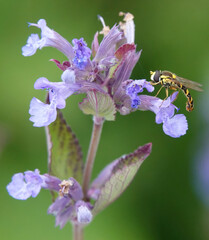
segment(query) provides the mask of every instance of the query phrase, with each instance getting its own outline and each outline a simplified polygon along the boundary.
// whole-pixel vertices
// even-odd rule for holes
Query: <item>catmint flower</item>
[[[74,53],[72,45],[69,42],[56,32],[48,27],[45,20],[44,19],[40,19],[37,23],[38,24],[33,23],[29,23],[29,26],[34,26],[41,29],[41,38],[40,40],[38,34],[30,34],[32,35],[28,37],[27,43],[22,49],[22,54],[25,56],[30,56],[34,54],[35,54],[37,49],[41,49],[44,47],[48,47],[48,46],[56,48],[60,51],[65,54],[68,59],[73,59],[74,57]]]
[[[144,88],[147,89],[148,92],[150,92],[154,91],[154,87],[148,82],[145,80],[134,80],[136,81],[132,81],[127,87],[126,90],[127,96],[128,94],[132,102],[131,105],[132,108],[137,108],[140,103],[140,99],[138,95],[138,93],[144,92],[143,91]]]
[[[54,183],[50,185],[50,189],[52,190],[56,190],[56,185],[60,183],[60,182],[57,178],[49,176],[50,175],[43,176],[45,175],[40,175],[40,173],[38,169],[37,168],[34,172],[32,171],[27,171],[23,173],[19,173],[15,174],[12,178],[12,182],[11,183],[7,185],[7,190],[8,192],[13,198],[21,200],[25,200],[29,198],[29,197],[33,197],[35,198],[39,193],[42,187],[45,188],[49,188],[49,186],[48,182]]]
[[[34,126],[38,127],[45,126],[49,125],[51,122],[55,121],[57,114],[57,107],[58,109],[62,109],[66,106],[65,99],[67,98],[80,89],[80,85],[76,83],[75,82],[75,77],[74,72],[70,70],[65,70],[61,76],[62,82],[52,82],[48,81],[48,79],[42,77],[42,78],[37,79],[37,80],[34,85],[35,90],[36,89],[48,89],[49,91],[49,104],[46,104],[35,98],[32,99],[30,104],[30,108],[29,112],[31,116],[30,119],[33,123],[34,121]]]
[[[68,221],[86,224],[92,221],[92,214],[91,212],[92,206],[90,203],[83,201],[83,193],[82,189],[80,185],[74,178],[70,178],[62,181],[55,177],[48,174],[41,175],[38,169],[34,171],[27,171],[23,173],[18,173],[13,176],[11,182],[7,186],[7,191],[13,198],[21,200],[25,200],[31,197],[36,197],[39,193],[42,188],[47,189],[51,191],[55,191],[59,193],[59,195],[55,201],[55,202],[50,205],[48,210],[48,214],[53,214],[56,218],[56,226],[60,226],[62,229]]]
[[[85,42],[82,37],[81,39],[73,39],[73,41],[72,41],[74,45],[73,50],[74,48],[75,56],[73,60],[73,63],[80,69],[84,69],[87,64],[89,59],[91,55],[91,51],[87,46],[86,42]]]
[[[176,114],[175,116],[175,110],[179,110],[176,106],[172,104],[173,102],[176,98],[179,92],[175,92],[169,97],[165,100],[162,100],[156,97],[141,95],[140,94],[140,99],[141,103],[138,108],[140,110],[149,110],[155,113],[157,115],[156,116],[155,120],[157,124],[163,124],[163,129],[164,133],[174,138],[177,138],[181,136],[186,134],[186,132],[188,129],[188,124],[186,118],[183,114]]]
[[[93,217],[91,212],[90,209],[90,205],[87,203],[83,201],[78,201],[76,204],[77,218],[78,222],[84,224],[90,223],[92,221],[92,217]]]

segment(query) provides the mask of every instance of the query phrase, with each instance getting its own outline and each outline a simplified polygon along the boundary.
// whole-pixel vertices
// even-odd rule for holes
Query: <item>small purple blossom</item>
[[[92,217],[93,217],[91,212],[90,209],[90,204],[87,203],[83,201],[78,201],[76,204],[77,218],[78,222],[82,224],[87,224],[91,222],[92,221]]]
[[[140,98],[137,94],[143,92],[144,88],[147,89],[148,92],[150,92],[154,91],[154,87],[148,82],[145,80],[137,80],[133,81],[129,84],[128,85],[126,89],[126,93],[131,99],[131,107],[133,108],[137,108],[140,104]]]
[[[62,75],[61,78],[62,78],[62,82],[51,82],[47,79],[43,77],[38,79],[37,80],[34,85],[35,90],[36,89],[45,89],[49,90],[49,98],[50,104],[46,104],[35,98],[32,99],[30,104],[30,108],[29,112],[31,116],[30,121],[34,122],[34,126],[38,127],[47,126],[55,120],[57,116],[57,107],[58,109],[62,109],[66,106],[65,99],[67,98],[80,89],[80,85],[76,83],[75,82],[75,75],[73,71],[69,70],[65,70]]]
[[[73,42],[72,40],[74,47],[73,47],[75,54],[75,58],[74,56],[73,63],[80,69],[84,69],[88,62],[91,55],[91,51],[87,46],[86,42],[85,42],[82,37],[81,39],[73,39]]]
[[[166,134],[174,138],[177,138],[181,136],[186,134],[186,132],[188,129],[188,124],[185,115],[181,114],[177,114],[170,118],[169,118],[164,122],[163,123],[163,130],[165,133]]]
[[[162,100],[156,97],[141,95],[140,94],[141,105],[139,105],[139,109],[142,110],[149,110],[155,113],[157,115],[156,116],[155,120],[157,124],[163,124],[163,131],[168,135],[174,138],[177,138],[181,136],[186,134],[186,132],[188,129],[188,124],[186,118],[183,114],[176,114],[175,116],[175,109],[178,110],[176,106],[172,104],[173,102],[176,98],[179,92],[175,92],[169,97],[165,100]]]
[[[48,47],[48,46],[56,48],[67,56],[68,59],[73,59],[74,55],[74,52],[72,46],[69,42],[56,32],[48,27],[45,20],[44,19],[40,19],[37,24],[33,23],[29,23],[29,26],[34,26],[41,29],[41,40],[38,35],[39,34],[31,34],[28,39],[26,45],[22,48],[22,52],[23,56],[30,56],[34,54],[35,54],[37,49],[41,49],[44,47]]]
[[[7,190],[8,192],[13,198],[21,200],[25,200],[32,196],[32,197],[36,197],[39,193],[43,184],[43,180],[40,174],[38,169],[37,169],[33,172],[31,171],[27,171],[23,173],[19,173],[15,174],[12,178],[12,182],[11,183],[7,185]]]
[[[72,217],[73,219],[73,214],[74,208],[72,202],[70,198],[60,197],[59,197],[54,201],[56,202],[52,203],[48,209],[48,214],[50,214],[54,215],[56,219],[55,222],[55,226],[60,226],[61,230]]]
[[[48,126],[50,124],[55,121],[57,116],[56,105],[55,101],[53,101],[49,104],[45,104],[35,97],[31,99],[29,113],[31,116],[29,120],[33,122],[34,123],[33,126],[36,127]]]
[[[48,210],[48,214],[53,214],[56,218],[56,226],[60,226],[62,229],[68,221],[76,222],[84,224],[91,222],[92,218],[92,212],[91,214],[92,204],[83,201],[83,194],[82,189],[80,185],[74,178],[70,178],[61,182],[61,180],[53,176],[47,174],[41,175],[38,169],[34,171],[27,171],[23,173],[19,173],[15,174],[12,178],[12,182],[8,184],[7,189],[8,192],[13,198],[21,200],[25,200],[31,197],[36,197],[39,193],[42,187],[49,190],[59,192],[59,195],[55,202],[51,204]]]
[[[23,56],[31,56],[35,54],[37,49],[40,48],[41,48],[42,43],[38,35],[39,34],[31,34],[28,39],[26,45],[22,47],[22,52]]]

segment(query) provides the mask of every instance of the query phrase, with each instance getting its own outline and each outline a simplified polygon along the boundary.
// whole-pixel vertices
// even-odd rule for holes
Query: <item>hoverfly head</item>
[[[161,81],[160,80],[161,75],[161,71],[160,70],[156,70],[155,72],[150,71],[151,77],[150,77],[152,81],[157,82]]]

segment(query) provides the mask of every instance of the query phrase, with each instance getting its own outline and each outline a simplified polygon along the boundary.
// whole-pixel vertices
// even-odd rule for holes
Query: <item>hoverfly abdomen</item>
[[[192,98],[190,93],[188,89],[184,86],[181,84],[180,83],[180,87],[184,93],[187,99],[186,108],[187,111],[191,112],[194,108],[193,98]]]

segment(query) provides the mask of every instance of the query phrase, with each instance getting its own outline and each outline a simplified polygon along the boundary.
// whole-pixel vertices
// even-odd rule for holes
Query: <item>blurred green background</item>
[[[204,240],[209,239],[209,213],[208,209],[197,195],[194,187],[195,183],[194,164],[198,159],[198,150],[202,144],[204,133],[208,128],[201,111],[208,112],[208,103],[203,109],[204,97],[208,94],[209,56],[209,0],[158,0],[118,1],[108,0],[104,1],[38,0],[5,1],[1,0],[0,19],[1,42],[0,47],[1,58],[0,131],[0,149],[1,153],[0,166],[0,218],[0,239],[32,240],[39,239],[71,239],[71,227],[69,223],[63,230],[54,227],[55,221],[54,217],[47,215],[47,209],[51,202],[51,198],[49,192],[43,190],[37,198],[24,201],[15,200],[8,195],[6,187],[14,173],[37,168],[44,174],[47,170],[47,157],[45,135],[44,128],[34,128],[29,120],[28,110],[30,101],[33,96],[45,100],[44,92],[34,90],[33,85],[36,79],[43,76],[52,81],[60,81],[61,71],[49,59],[67,60],[55,49],[45,48],[33,56],[25,58],[21,54],[21,47],[25,44],[28,37],[32,32],[40,32],[33,28],[27,28],[27,22],[36,22],[41,18],[46,19],[49,27],[54,29],[70,41],[74,38],[84,37],[90,47],[95,31],[101,30],[101,25],[97,18],[97,14],[103,16],[107,25],[112,26],[121,19],[117,16],[119,11],[130,12],[134,14],[136,27],[136,42],[138,50],[143,49],[141,59],[133,71],[132,79],[149,79],[149,70],[167,69],[187,78],[204,84],[205,93],[191,92],[195,102],[195,111],[191,113],[186,112],[185,107],[186,98],[181,93],[176,103],[186,116],[189,124],[189,129],[186,135],[178,139],[173,139],[163,133],[161,125],[155,124],[155,115],[150,112],[136,112],[127,116],[117,115],[116,121],[105,123],[93,173],[95,177],[103,167],[116,158],[135,149],[139,146],[149,142],[153,143],[152,154],[143,164],[133,182],[121,197],[104,211],[97,216],[90,226],[85,229],[85,239],[98,240],[112,239],[168,240]],[[67,107],[64,111],[65,117],[80,141],[85,157],[87,152],[92,126],[92,120],[90,116],[83,115],[77,105],[83,96],[72,96],[67,103]],[[161,98],[166,94],[162,91]]]

